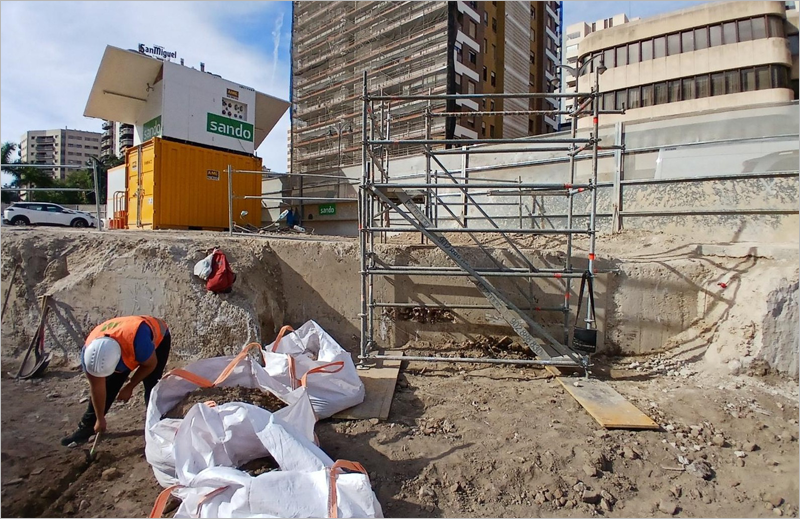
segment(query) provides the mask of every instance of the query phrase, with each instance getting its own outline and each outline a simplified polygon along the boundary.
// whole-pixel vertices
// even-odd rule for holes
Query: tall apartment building
[[[608,18],[602,19],[591,23],[583,22],[578,22],[567,27],[564,31],[564,44],[562,56],[562,63],[571,67],[577,71],[577,63],[579,55],[579,45],[584,38],[591,34],[602,30],[620,26],[629,22],[640,20],[637,17],[630,21],[626,15],[621,13]],[[566,71],[562,71],[561,78],[561,91],[564,93],[576,93],[577,77]],[[572,110],[574,105],[574,99],[568,98],[564,98],[564,110]]]
[[[292,87],[292,120],[289,146],[291,170],[296,173],[332,171],[361,162],[361,126],[363,74],[366,70],[369,91],[387,94],[553,92],[551,81],[556,77],[560,51],[561,2],[367,2],[343,1],[335,2],[293,2]],[[470,99],[432,102],[433,111],[463,111],[463,116],[432,119],[432,138],[512,138],[557,131],[557,118],[546,115],[504,117],[473,115],[469,112],[499,110],[558,109],[556,98],[530,100],[498,100],[482,104]],[[390,130],[393,138],[424,137],[426,101],[392,102]],[[393,147],[390,156],[422,153],[420,148]]]
[[[618,109],[625,107],[626,115],[606,115],[604,122],[627,121],[762,104],[789,102],[797,98],[797,11],[787,12],[787,3],[779,1],[712,2],[710,3],[629,23],[591,34],[580,43],[578,63],[587,63],[580,81],[592,82],[593,68],[602,62],[607,70],[598,78],[602,97],[601,108]],[[588,117],[580,120],[579,126],[591,124]]]
[[[120,158],[124,158],[126,149],[134,145],[134,126],[130,124],[104,120],[102,127],[103,133],[101,140],[101,156],[105,157],[113,155]]]
[[[28,131],[21,137],[19,150],[22,162],[32,164],[42,164],[83,165],[91,155],[100,155],[102,133],[68,129]],[[63,179],[69,170],[65,168],[53,168],[53,176]]]

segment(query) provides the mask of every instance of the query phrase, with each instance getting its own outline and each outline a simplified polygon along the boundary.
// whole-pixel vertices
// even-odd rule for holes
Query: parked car
[[[86,212],[69,209],[57,204],[36,202],[17,202],[8,207],[3,214],[3,222],[13,225],[57,225],[77,227],[96,227],[97,222],[94,216]]]

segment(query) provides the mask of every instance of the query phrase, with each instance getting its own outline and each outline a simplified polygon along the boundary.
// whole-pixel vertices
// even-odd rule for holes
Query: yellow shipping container
[[[230,164],[234,170],[260,171],[262,166],[261,158],[200,147],[157,138],[153,138],[139,146],[127,149],[126,159],[128,229],[227,229],[229,224],[227,168]],[[261,194],[261,176],[256,174],[233,174],[232,180],[234,197],[233,206],[234,223],[240,225],[248,224],[260,226],[261,204],[259,199],[244,200],[235,198],[243,196],[257,196]],[[248,211],[247,217],[241,218],[241,211]]]

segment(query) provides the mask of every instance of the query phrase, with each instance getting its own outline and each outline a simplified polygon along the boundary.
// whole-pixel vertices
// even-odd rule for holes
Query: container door
[[[128,228],[134,229],[140,227],[139,192],[139,175],[140,153],[140,146],[128,150],[126,158],[126,183],[128,215]]]
[[[154,140],[142,146],[140,174],[140,202],[141,226],[153,228],[154,220],[154,206],[155,165],[156,157]]]

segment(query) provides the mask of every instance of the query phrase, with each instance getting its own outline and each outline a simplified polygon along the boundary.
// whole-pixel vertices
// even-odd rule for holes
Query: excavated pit
[[[365,466],[387,516],[585,516],[594,514],[655,517],[661,500],[677,500],[682,514],[698,516],[797,516],[798,416],[796,383],[798,366],[798,247],[756,244],[698,244],[660,233],[626,232],[598,238],[599,267],[611,271],[597,276],[598,317],[603,339],[593,370],[663,427],[657,432],[603,431],[542,369],[404,362],[387,422],[325,420],[316,425],[321,447],[333,458],[357,461]],[[160,490],[143,456],[144,407],[138,390],[127,404],[115,403],[108,417],[110,431],[100,444],[101,461],[84,470],[83,453],[59,446],[59,437],[73,431],[86,405],[88,386],[77,364],[83,339],[97,323],[119,314],[153,314],[168,321],[173,339],[169,370],[196,359],[237,353],[249,342],[271,343],[281,326],[314,319],[344,347],[355,354],[359,343],[359,262],[357,242],[350,239],[279,240],[226,237],[211,233],[145,232],[79,232],[68,230],[3,228],[2,233],[2,295],[11,290],[1,332],[4,372],[15,371],[38,323],[38,295],[51,294],[54,305],[47,320],[46,347],[56,357],[42,379],[18,383],[3,375],[2,488],[3,516],[144,516]],[[493,311],[452,309],[442,313],[423,310],[424,304],[444,300],[469,305],[485,302],[466,279],[399,276],[375,284],[375,299],[420,304],[376,314],[376,339],[384,348],[405,350],[409,355],[528,357],[523,345]],[[217,244],[225,251],[238,277],[231,294],[211,295],[192,274],[193,265]],[[395,240],[377,249],[394,264],[450,266],[449,260],[435,248]],[[558,240],[521,238],[520,242],[532,259],[543,266],[564,261]],[[716,476],[710,480],[661,468],[679,465],[679,457],[710,462]],[[564,300],[557,281],[541,280],[531,288],[537,305],[550,306]],[[535,316],[553,335],[564,332],[562,316],[542,313]],[[500,242],[487,244],[499,262],[518,265]],[[452,240],[472,262],[488,264],[475,247],[467,247],[454,236]],[[267,458],[242,466],[253,475],[275,468]],[[612,494],[613,500],[584,502],[584,490]],[[581,269],[589,244],[576,239],[576,268]],[[196,401],[228,401],[224,396],[196,393]],[[13,284],[8,281],[16,264],[20,269]],[[590,478],[586,465],[603,470]],[[497,283],[512,294],[514,287]]]

